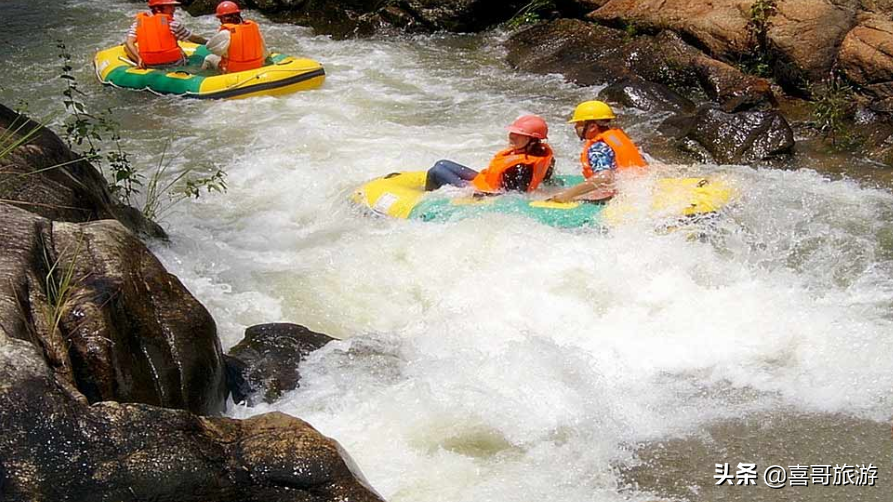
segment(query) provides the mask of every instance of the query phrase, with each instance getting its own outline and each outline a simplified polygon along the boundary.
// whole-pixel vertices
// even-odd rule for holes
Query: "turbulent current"
[[[623,190],[635,201],[656,177],[710,173],[734,186],[739,196],[701,236],[655,231],[654,221],[634,221],[609,233],[557,230],[506,214],[441,224],[373,219],[352,207],[347,197],[360,182],[392,171],[425,169],[443,157],[480,169],[506,141],[505,125],[524,112],[546,117],[560,172],[574,173],[580,145],[566,119],[577,102],[595,97],[598,88],[577,88],[559,77],[515,73],[502,60],[501,33],[334,41],[297,26],[274,24],[259,16],[268,45],[279,52],[310,57],[324,63],[329,78],[321,89],[283,97],[214,102],[192,101],[101,87],[91,72],[92,53],[120,42],[139,3],[9,0],[0,5],[0,15],[9,25],[0,36],[0,99],[10,107],[25,99],[30,114],[62,121],[57,38],[68,46],[85,104],[92,110],[112,109],[138,168],[153,171],[167,149],[171,170],[227,171],[229,192],[175,205],[162,218],[172,240],[153,249],[215,317],[225,349],[237,343],[248,325],[279,321],[295,322],[342,339],[315,353],[300,368],[302,386],[271,405],[230,408],[234,418],[275,410],[299,416],[344,445],[375,488],[390,501],[543,501],[758,500],[759,488],[714,486],[715,464],[749,462],[761,464],[870,464],[880,466],[877,487],[770,492],[764,500],[889,500],[891,468],[890,421],[893,416],[893,197],[889,188],[827,173],[820,164],[796,170],[724,165],[658,166],[649,180],[627,180]],[[652,135],[658,118],[623,109],[626,130],[637,140]],[[214,17],[184,18],[188,27],[208,35],[217,27]]]

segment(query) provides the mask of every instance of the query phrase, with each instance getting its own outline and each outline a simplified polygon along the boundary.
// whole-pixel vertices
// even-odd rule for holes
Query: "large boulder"
[[[333,501],[381,502],[381,498],[368,486],[357,468],[336,442],[324,436],[301,420],[276,412],[241,421],[223,418],[204,418],[182,411],[137,404],[102,403],[87,405],[47,367],[41,349],[13,326],[4,324],[0,333],[0,424],[4,424],[0,440],[0,484],[4,501],[99,501],[144,500],[191,502]]]
[[[260,10],[274,18],[309,26],[319,33],[332,35],[339,38],[360,35],[369,35],[385,27],[399,28],[404,31],[428,33],[438,31],[470,32],[479,31],[509,19],[529,2],[522,0],[509,0],[505,2],[495,2],[488,0],[350,0],[346,1],[326,0],[245,0],[242,6]],[[201,15],[213,12],[217,0],[193,0],[186,8],[192,15]]]
[[[792,129],[782,115],[775,111],[748,111],[731,114],[711,106],[704,106],[695,115],[689,116],[672,117],[663,123],[660,129],[663,133],[680,141],[684,146],[686,141],[693,141],[695,153],[708,152],[711,160],[720,164],[729,164],[750,163],[768,159],[791,152],[795,143]]]
[[[883,100],[893,97],[893,21],[873,17],[868,19],[849,32],[841,44],[839,52],[839,66],[849,80],[859,85],[877,98]]]
[[[879,14],[890,18],[893,14],[893,0],[858,0],[858,6],[859,10],[869,13]],[[843,3],[849,3],[844,1]]]
[[[29,341],[42,349],[45,358],[60,380],[74,388],[89,402],[112,401],[135,402],[182,409],[204,414],[218,413],[223,409],[225,396],[224,366],[215,324],[207,311],[186,289],[174,275],[170,275],[139,239],[114,220],[83,223],[54,222],[7,204],[0,204],[0,227],[6,237],[0,242],[0,315],[7,335]]]
[[[250,405],[256,404],[255,394],[262,394],[263,401],[271,403],[278,399],[283,393],[297,388],[300,380],[298,369],[300,363],[306,356],[335,339],[324,334],[314,332],[303,326],[286,323],[272,323],[249,327],[246,331],[244,339],[231,349],[228,354],[229,363],[238,373],[238,380],[245,383],[235,387],[240,390],[232,395],[236,402],[246,402]]]
[[[611,0],[590,14],[589,18],[611,25],[634,25],[651,31],[670,29],[681,34],[712,56],[730,62],[735,62],[752,56],[758,45],[756,37],[749,27],[751,0],[719,0],[708,2],[693,0]],[[794,82],[795,76],[818,81],[825,76],[835,62],[836,50],[844,36],[855,25],[857,12],[854,8],[827,0],[785,0],[777,2],[777,12],[767,20],[766,40],[773,59],[777,59],[782,67],[776,68],[776,73]]]
[[[654,31],[669,29],[682,34],[688,39],[695,41],[712,55],[732,59],[739,54],[748,52],[752,44],[747,27],[746,13],[749,9],[750,2],[743,0],[715,0],[708,2],[697,0],[611,0],[590,14],[589,18],[605,23],[619,25],[633,24],[642,28]]]
[[[666,86],[636,78],[625,78],[613,83],[599,92],[599,99],[650,112],[691,113],[695,111],[696,105],[691,101]]]
[[[537,24],[514,33],[506,42],[507,54],[506,59],[509,64],[518,69],[540,74],[560,73],[570,81],[585,86],[612,82],[630,74],[625,66],[615,64],[620,47],[624,44],[624,33],[619,30],[604,28],[578,20],[560,19],[555,21]]]
[[[826,0],[784,0],[778,2],[776,15],[771,18],[767,33],[770,49],[779,62],[793,68],[779,68],[776,74],[783,78],[794,76],[802,76],[801,80],[818,81],[826,78],[837,58],[837,49],[846,35],[856,23],[856,11],[850,8],[842,7]],[[795,85],[801,82],[788,82]]]
[[[29,140],[0,159],[0,199],[34,213],[56,221],[81,222],[103,219],[116,219],[132,231],[155,238],[165,238],[165,232],[156,224],[144,218],[140,212],[119,202],[109,192],[108,183],[95,167],[72,152],[56,134],[25,117],[0,104],[0,135],[11,143],[30,134]]]
[[[622,79],[636,78],[677,88],[696,88],[720,104],[728,111],[736,111],[773,103],[773,97],[769,81],[744,74],[735,67],[714,59],[686,43],[675,32],[663,31],[656,37],[644,36],[631,39],[622,31],[599,26],[579,20],[561,19],[551,22],[541,23],[514,33],[506,42],[508,63],[519,69],[543,74],[560,73],[579,85],[610,84]]]

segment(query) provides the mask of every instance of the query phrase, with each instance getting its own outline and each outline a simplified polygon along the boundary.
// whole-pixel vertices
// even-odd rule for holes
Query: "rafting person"
[[[450,160],[439,160],[427,171],[425,191],[433,191],[445,185],[450,185],[462,187],[471,186],[480,193],[497,193],[507,191],[531,192],[552,175],[554,162],[552,148],[542,140],[547,139],[548,129],[546,122],[538,115],[523,115],[506,128],[509,132],[509,147],[496,153],[486,168],[479,172]]]
[[[144,68],[156,66],[184,65],[188,62],[186,56],[179,46],[178,41],[187,41],[202,45],[208,41],[204,38],[194,34],[178,20],[173,17],[177,7],[182,4],[175,0],[147,0],[150,13],[142,12],[136,15],[136,19],[129,30],[124,46],[127,56],[136,63],[137,68]]]
[[[575,200],[606,201],[615,195],[616,191],[614,186],[615,172],[641,168],[648,166],[635,144],[621,129],[614,127],[611,123],[616,117],[610,106],[604,102],[592,100],[581,103],[575,108],[573,116],[569,122],[575,125],[576,135],[585,142],[580,158],[584,182],[574,186],[551,197],[547,200],[557,202],[567,202]]]
[[[219,3],[216,9],[216,16],[221,24],[219,31],[208,41],[207,47],[213,53],[205,57],[202,69],[216,68],[225,73],[233,73],[262,67],[269,54],[257,23],[249,20],[243,20],[239,6],[234,2],[227,0]]]

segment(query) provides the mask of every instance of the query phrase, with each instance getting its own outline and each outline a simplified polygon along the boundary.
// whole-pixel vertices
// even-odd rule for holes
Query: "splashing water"
[[[171,139],[175,170],[216,165],[229,172],[230,193],[176,206],[166,221],[173,243],[155,249],[165,263],[216,316],[225,347],[238,342],[246,325],[287,320],[342,338],[314,354],[301,366],[302,386],[273,404],[232,410],[237,418],[276,409],[299,416],[343,443],[376,488],[391,501],[571,501],[654,500],[649,490],[626,487],[617,470],[636,463],[635,444],[697,433],[709,424],[757,413],[803,412],[888,422],[893,414],[893,195],[849,180],[832,181],[812,170],[782,171],[734,166],[667,166],[647,179],[626,181],[625,193],[642,199],[654,177],[709,173],[734,185],[740,197],[698,240],[683,232],[655,233],[653,221],[639,221],[605,234],[589,231],[560,231],[505,214],[439,225],[370,218],[351,207],[346,196],[363,181],[395,170],[424,169],[443,157],[480,169],[505,141],[504,125],[523,113],[539,113],[548,120],[560,172],[574,173],[579,144],[565,120],[576,102],[594,97],[598,89],[574,87],[555,76],[531,76],[510,71],[501,60],[500,34],[477,36],[446,35],[336,42],[299,27],[262,22],[267,43],[278,51],[319,59],[329,76],[323,89],[284,97],[203,103],[100,87],[88,66],[92,52],[120,41],[138,4],[111,2],[101,8],[81,1],[46,5],[59,13],[54,22],[72,50],[88,105],[115,108],[138,163],[149,170],[166,142]],[[40,22],[26,17],[12,32],[1,97],[27,96],[32,110],[54,111],[61,86],[52,80],[50,41],[30,38],[27,24]],[[655,119],[624,110],[634,138],[651,134]],[[187,18],[188,26],[205,34],[217,28],[215,18]]]

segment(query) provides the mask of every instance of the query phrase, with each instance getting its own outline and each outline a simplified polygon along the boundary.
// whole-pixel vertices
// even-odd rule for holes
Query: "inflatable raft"
[[[590,226],[613,226],[627,219],[642,216],[642,207],[620,196],[607,203],[574,202],[562,203],[545,201],[546,193],[538,194],[536,200],[525,194],[507,194],[496,196],[479,195],[452,197],[444,195],[443,191],[424,192],[426,171],[394,173],[369,181],[354,192],[351,197],[354,202],[376,213],[397,218],[430,221],[449,221],[490,213],[519,214],[551,226],[562,228],[572,228]],[[706,178],[668,178],[657,180],[653,188],[651,201],[646,206],[647,216],[661,218],[663,226],[675,227],[682,221],[696,220],[713,214],[731,201],[733,190],[723,182]],[[559,175],[550,180],[556,191],[583,182],[582,176]]]
[[[162,68],[138,69],[127,57],[123,45],[103,50],[97,53],[94,59],[94,66],[98,79],[104,84],[117,87],[149,91],[159,94],[172,94],[195,98],[210,99],[224,99],[266,95],[281,95],[320,87],[325,80],[325,72],[321,64],[311,59],[299,58],[273,53],[262,68],[222,75],[217,70],[201,70],[203,59],[210,54],[205,46],[184,42],[179,43],[189,59],[188,65]]]

